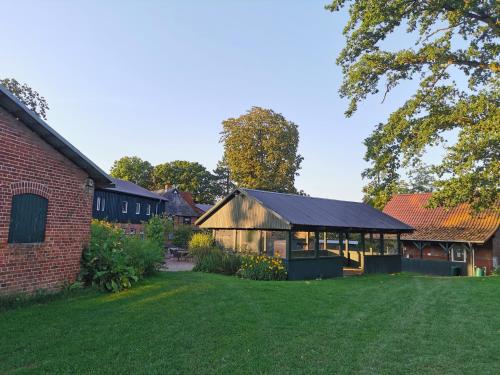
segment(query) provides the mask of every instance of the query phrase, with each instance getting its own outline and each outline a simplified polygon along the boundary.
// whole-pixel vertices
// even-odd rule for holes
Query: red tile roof
[[[463,204],[451,209],[439,208],[425,208],[432,193],[418,193],[416,194],[405,194],[395,195],[386,205],[383,212],[411,226],[416,229],[414,233],[401,235],[403,239],[415,240],[460,242],[483,243],[493,236],[498,229],[500,222],[500,216],[497,211],[489,210],[483,212],[477,215],[473,215],[470,210],[469,205]]]

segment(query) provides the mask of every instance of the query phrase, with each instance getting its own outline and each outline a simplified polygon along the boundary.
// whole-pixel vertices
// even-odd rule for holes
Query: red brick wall
[[[15,292],[30,292],[40,289],[56,290],[63,282],[73,282],[78,274],[81,254],[83,248],[89,239],[92,208],[93,190],[86,187],[87,173],[82,170],[49,145],[15,118],[0,107],[0,294]],[[31,193],[38,194],[48,199],[48,206],[45,241],[38,245],[16,244],[7,244],[12,198],[15,193]]]

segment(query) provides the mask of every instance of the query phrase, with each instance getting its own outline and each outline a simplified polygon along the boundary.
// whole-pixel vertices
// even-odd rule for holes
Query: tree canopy
[[[431,200],[431,205],[453,206],[463,202],[470,203],[475,210],[481,210],[495,205],[499,198],[500,164],[500,128],[499,39],[500,33],[499,8],[496,0],[393,0],[383,1],[361,0],[335,0],[326,8],[333,12],[348,7],[350,17],[344,29],[346,43],[337,60],[345,76],[340,91],[341,96],[351,99],[345,115],[350,116],[356,111],[358,103],[370,95],[383,91],[383,99],[403,81],[419,79],[419,86],[403,105],[391,114],[386,122],[378,124],[373,132],[365,141],[367,149],[365,158],[371,165],[362,175],[369,180],[364,192],[380,209],[397,189],[401,170],[410,169],[421,161],[429,147],[444,146],[446,151],[442,161],[434,166],[439,178],[435,185],[437,189]],[[384,41],[396,33],[405,31],[417,37],[415,45],[397,50],[385,48]],[[457,133],[457,140],[452,144],[446,143],[446,136],[451,130]],[[463,76],[468,84],[458,84]]]
[[[162,189],[167,185],[177,186],[180,190],[191,192],[194,200],[200,203],[214,203],[215,199],[222,194],[221,193],[215,182],[215,178],[201,163],[177,160],[155,166],[152,175],[153,183],[152,188],[157,190]]]
[[[230,118],[224,121],[221,141],[224,145],[224,155],[231,178],[238,186],[243,187],[275,191],[296,193],[294,183],[303,158],[298,153],[299,133],[297,125],[285,119],[284,116],[271,110],[258,107],[254,107],[245,114],[237,118]]]
[[[43,96],[26,84],[21,84],[16,80],[12,78],[6,78],[4,79],[0,79],[0,84],[4,86],[14,95],[22,102],[32,111],[45,120],[47,120],[46,112],[50,109],[46,100]]]
[[[130,181],[147,189],[151,188],[153,167],[150,163],[136,156],[129,157],[128,155],[115,161],[111,169],[110,173],[113,177],[125,180]]]

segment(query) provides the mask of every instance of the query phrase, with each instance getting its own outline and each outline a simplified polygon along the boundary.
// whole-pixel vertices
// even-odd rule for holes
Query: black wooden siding
[[[164,213],[165,207],[164,201],[122,193],[96,189],[94,194],[93,209],[93,218],[112,222],[137,224],[148,220],[155,214],[160,214]],[[128,208],[127,213],[122,213],[122,201],[128,201]],[[99,197],[101,201],[101,209],[97,212],[97,201]],[[136,204],[140,202],[140,214],[136,214]],[[147,215],[147,205],[151,204],[151,215]],[[102,210],[102,204],[104,198],[104,210]]]

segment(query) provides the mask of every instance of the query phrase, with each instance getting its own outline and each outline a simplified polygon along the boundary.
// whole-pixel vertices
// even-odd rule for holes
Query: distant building
[[[111,177],[110,178],[114,185],[110,187],[97,188],[94,195],[93,214],[93,218],[117,223],[124,228],[127,233],[142,233],[144,224],[154,215],[162,215],[166,213],[166,199],[160,195],[131,182]]]
[[[193,225],[196,220],[201,214],[196,210],[194,202],[190,193],[183,192],[175,187],[166,186],[165,190],[157,192],[166,200],[166,207],[165,211],[167,216],[172,218],[174,227],[181,225]]]
[[[472,275],[477,267],[485,267],[488,274],[495,268],[500,265],[500,240],[499,227],[500,219],[498,211],[488,210],[477,215],[472,214],[469,205],[463,204],[448,210],[444,208],[425,208],[432,193],[421,193],[417,194],[405,194],[395,195],[386,205],[383,212],[415,228],[415,232],[402,235],[403,249],[403,257],[407,259],[403,264],[403,270],[406,263],[410,271],[421,271],[425,273],[450,274],[450,267],[460,267],[462,274]]]
[[[10,93],[7,89],[0,85],[0,294],[23,292],[31,293],[39,289],[52,290],[58,289],[65,283],[73,283],[79,272],[82,251],[89,241],[94,187],[99,188],[111,183],[107,175],[91,161]]]
[[[214,206],[211,204],[195,204],[195,205],[197,209],[200,213],[201,216],[203,214],[212,208]]]

